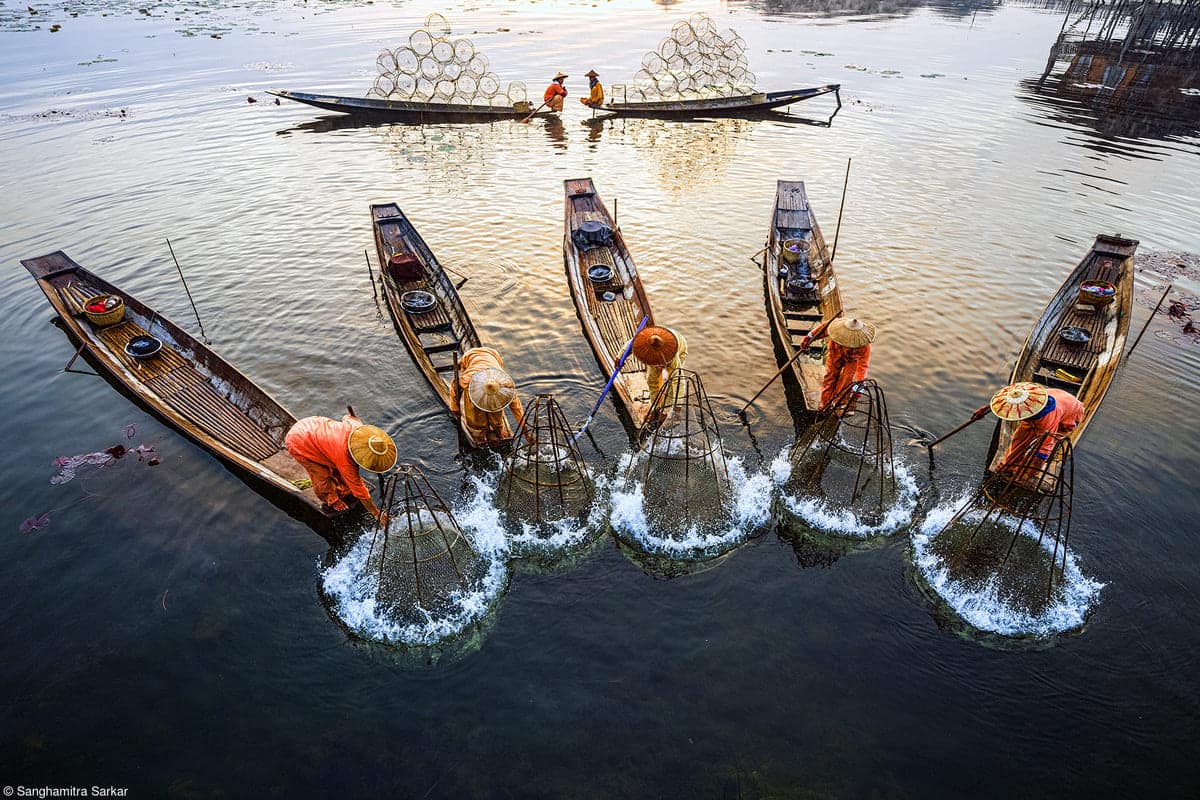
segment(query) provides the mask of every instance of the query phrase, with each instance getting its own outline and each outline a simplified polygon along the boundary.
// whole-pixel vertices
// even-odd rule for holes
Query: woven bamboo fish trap
[[[500,481],[496,499],[510,521],[530,523],[538,526],[566,519],[582,520],[587,515],[594,496],[594,486],[561,407],[550,394],[538,394],[526,411]]]
[[[413,617],[421,619],[420,608],[430,612],[448,606],[454,593],[469,591],[480,583],[487,570],[487,565],[460,527],[449,508],[416,466],[404,464],[384,482],[382,507],[390,513],[386,524],[376,526],[367,561],[367,569],[378,574],[376,602],[398,618]]]
[[[883,391],[874,380],[869,379],[847,386],[798,438],[791,452],[792,471],[786,487],[796,495],[821,498],[830,507],[852,511],[861,523],[868,526],[879,525],[898,496],[892,438],[886,401]]]
[[[1008,602],[1016,601],[1035,612],[1048,603],[1065,576],[1073,500],[1073,449],[1070,439],[1047,432],[1031,444],[1016,464],[987,476],[970,499],[931,540],[931,550],[942,558],[955,580],[993,582]],[[1039,453],[1050,440],[1054,444],[1048,458],[1039,457]]]
[[[705,528],[728,517],[727,509],[730,492],[729,476],[722,448],[719,427],[700,378],[695,372],[681,368],[673,371],[654,399],[649,417],[652,421],[642,447],[643,459],[642,477],[647,520],[652,528],[666,530],[686,530],[694,526]]]

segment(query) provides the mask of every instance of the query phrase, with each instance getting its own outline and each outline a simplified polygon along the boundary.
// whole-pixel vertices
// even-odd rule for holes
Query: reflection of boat
[[[840,84],[831,84],[819,87],[727,97],[668,100],[641,100],[629,101],[624,97],[620,103],[612,99],[601,108],[613,114],[628,116],[678,117],[705,117],[738,116],[778,108],[833,92],[840,106]]]
[[[528,103],[491,106],[450,103],[433,103],[336,96],[284,90],[268,90],[270,94],[327,110],[384,120],[403,122],[445,121],[462,122],[483,122],[504,119],[522,119],[528,117],[533,109]],[[536,117],[552,116],[555,112],[546,111],[533,114]]]
[[[381,282],[391,315],[414,361],[446,407],[452,414],[452,393],[458,391],[457,375],[460,358],[467,351],[482,344],[453,284],[415,228],[395,203],[371,205],[372,226],[382,275]],[[466,433],[463,437],[474,446],[487,447],[486,443],[475,442]]]
[[[1119,364],[1130,322],[1133,296],[1133,258],[1139,242],[1114,236],[1100,235],[1084,258],[1068,277],[1043,312],[1026,341],[1011,374],[1009,383],[1034,382],[1073,393],[1085,406],[1083,420],[1066,436],[1075,445],[1104,398]],[[998,421],[989,454],[989,469],[995,469],[1010,444],[1017,422]],[[1109,303],[1101,305],[1080,302],[1080,286],[1087,281],[1103,281],[1115,285],[1115,294]],[[1091,335],[1087,341],[1069,341],[1059,333],[1071,327],[1082,328]]]
[[[610,375],[644,317],[654,323],[649,301],[620,230],[597,194],[590,178],[565,180],[564,238],[563,243],[565,263],[570,289],[586,336],[604,375]],[[646,366],[630,353],[612,387],[637,430],[641,428],[651,403],[646,378]]]
[[[71,337],[109,379],[169,425],[247,477],[264,484],[307,517],[323,518],[322,504],[310,488],[299,489],[296,482],[307,480],[306,470],[284,449],[284,438],[296,420],[283,406],[211,349],[146,305],[72,261],[64,252],[22,261],[44,292]],[[124,318],[95,324],[83,311],[86,299],[102,294],[119,296],[124,302]],[[137,336],[154,336],[163,345],[151,356],[136,357],[126,353],[126,344]]]
[[[841,313],[842,306],[837,279],[827,253],[827,248],[809,204],[803,181],[781,181],[777,182],[777,191],[764,258],[764,274],[767,290],[767,306],[773,329],[787,360],[796,355],[798,345],[812,329]],[[792,362],[791,371],[802,390],[805,405],[809,411],[818,411],[820,403],[821,386],[825,371],[825,338],[808,344],[806,354]]]

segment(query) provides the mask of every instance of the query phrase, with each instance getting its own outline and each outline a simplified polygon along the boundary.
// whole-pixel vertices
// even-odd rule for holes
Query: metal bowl
[[[614,273],[612,267],[604,264],[598,264],[589,268],[587,272],[589,279],[594,283],[608,283],[612,278]]]
[[[131,357],[141,359],[149,358],[157,354],[161,351],[163,344],[161,340],[151,335],[139,335],[131,338],[124,346],[124,352]]]
[[[1063,341],[1073,344],[1084,344],[1090,341],[1091,335],[1083,328],[1075,326],[1068,326],[1059,331],[1059,336]]]
[[[401,304],[406,311],[413,314],[420,314],[427,313],[434,310],[437,306],[437,299],[432,293],[422,290],[413,290],[402,293],[401,297]]]

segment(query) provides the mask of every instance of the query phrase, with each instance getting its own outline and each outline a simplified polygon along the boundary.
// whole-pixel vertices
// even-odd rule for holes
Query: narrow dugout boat
[[[571,293],[586,337],[606,378],[611,375],[645,316],[654,325],[650,304],[621,232],[597,193],[591,178],[564,180],[564,260]],[[649,397],[646,366],[630,353],[613,384],[613,389],[636,431],[641,429],[653,398]]]
[[[840,291],[827,248],[808,200],[804,182],[779,180],[763,262],[768,312],[775,335],[783,348],[786,360],[795,356],[804,337],[825,321],[833,319],[843,310]],[[790,370],[802,390],[806,409],[815,412],[820,408],[821,385],[824,377],[827,338],[809,342],[804,355],[793,361]]]
[[[534,109],[528,102],[502,105],[473,105],[457,103],[438,103],[338,96],[280,89],[272,89],[268,94],[326,110],[381,121],[414,122],[485,122],[509,119],[522,119],[530,115]],[[535,117],[551,116],[557,112],[538,112]]]
[[[614,97],[600,107],[614,115],[682,118],[695,117],[724,117],[750,115],[775,109],[831,93],[835,94],[840,109],[840,83],[817,87],[725,97],[669,100],[640,100],[628,101],[626,94],[619,103]]]
[[[381,282],[391,316],[414,361],[452,417],[459,419],[453,410],[458,388],[457,374],[460,359],[465,352],[481,345],[481,341],[453,284],[427,245],[396,203],[370,205],[374,238],[381,271]],[[488,447],[486,442],[475,441],[460,423],[464,438],[474,447]]]
[[[311,488],[298,488],[298,482],[307,482],[307,471],[284,449],[284,438],[297,419],[274,399],[215,352],[145,304],[74,262],[62,250],[47,255],[22,261],[52,305],[72,339],[106,377],[171,426],[245,476],[269,487],[292,508],[330,518]],[[85,312],[85,302],[100,295],[118,296],[125,304],[122,318],[97,324]],[[137,356],[136,336],[159,339],[162,347],[150,355]]]
[[[1104,397],[1120,364],[1132,314],[1134,257],[1139,242],[1115,236],[1099,235],[1089,251],[1067,278],[1045,309],[1025,342],[1012,371],[1009,383],[1029,381],[1070,392],[1084,404],[1084,417],[1077,427],[1066,435],[1075,446]],[[1007,449],[1017,426],[1016,422],[998,420],[988,457],[988,472],[994,472]],[[1111,287],[1111,293],[1081,291],[1086,283],[1091,287]]]

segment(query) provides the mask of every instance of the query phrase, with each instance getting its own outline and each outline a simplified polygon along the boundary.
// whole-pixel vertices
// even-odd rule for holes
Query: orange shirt
[[[1084,417],[1084,406],[1077,398],[1066,391],[1051,388],[1046,391],[1055,400],[1055,408],[1039,418],[1021,421],[1017,426],[1009,446],[1000,465],[1000,469],[1007,467],[1019,466],[1035,443],[1046,433],[1059,434],[1075,429]],[[1049,457],[1056,443],[1055,437],[1047,437],[1039,448],[1038,457],[1044,459]]]
[[[511,438],[513,434],[503,411],[487,412],[475,406],[467,391],[473,377],[481,370],[491,368],[503,369],[504,363],[498,351],[489,347],[476,347],[465,352],[460,360],[458,386],[456,391],[451,391],[451,410],[455,412],[462,410],[462,421],[475,444],[494,443]],[[519,426],[523,418],[523,408],[519,398],[515,394],[510,406],[515,422]]]
[[[361,500],[370,500],[370,492],[360,476],[358,466],[351,458],[348,447],[348,440],[352,431],[364,424],[357,418],[346,414],[340,421],[322,417],[307,417],[298,421],[289,431],[285,440],[286,449],[301,462],[310,461],[335,471],[340,481],[353,496]]]
[[[544,103],[548,103],[557,96],[567,97],[567,91],[564,86],[553,80],[544,92]]]
[[[823,410],[850,385],[865,379],[868,373],[871,349],[870,344],[856,348],[852,348],[841,345],[831,339],[827,343],[826,371],[822,384],[820,405]]]

